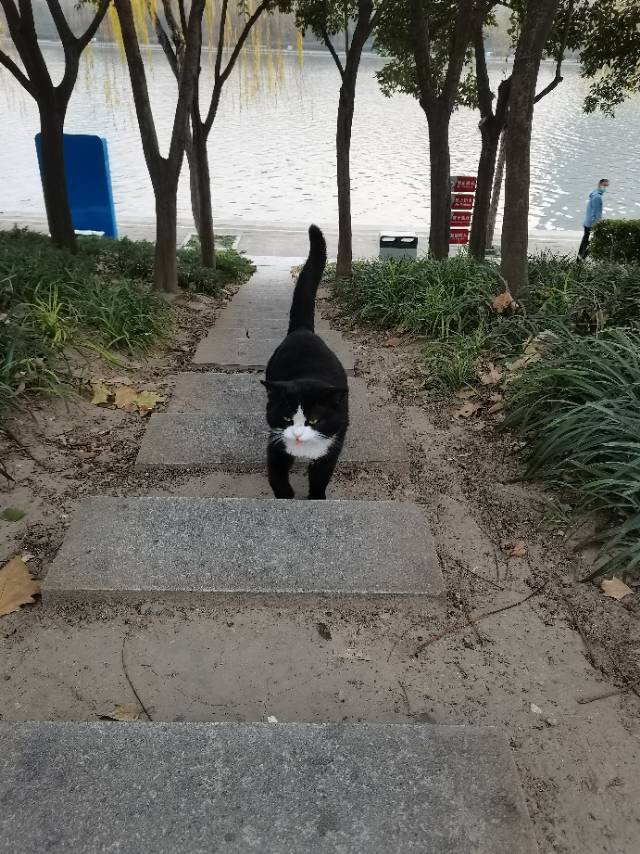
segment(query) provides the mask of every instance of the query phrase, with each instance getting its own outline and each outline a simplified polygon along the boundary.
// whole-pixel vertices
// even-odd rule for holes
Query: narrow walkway
[[[271,645],[257,622],[241,618],[243,605],[263,608],[275,625],[313,613],[339,619],[352,641],[367,624],[388,620],[388,632],[406,633],[412,624],[435,624],[444,612],[444,583],[422,509],[408,501],[279,501],[229,496],[182,496],[92,499],[79,511],[42,587],[45,607],[61,602],[73,608],[86,601],[142,607],[148,601],[185,606],[190,627],[200,640],[183,648],[184,668],[193,681],[226,662],[222,679],[232,686],[243,680],[249,697],[244,722],[196,724],[0,723],[0,801],[11,820],[0,824],[7,850],[94,851],[210,851],[213,838],[226,851],[372,854],[435,850],[440,854],[533,854],[536,848],[508,743],[491,729],[383,722],[354,724],[250,723],[266,666],[288,669],[292,685],[317,680],[317,699],[327,690],[323,669],[309,666],[315,654],[308,630]],[[168,413],[153,415],[136,464],[141,473],[157,467],[194,471],[262,471],[264,448],[264,394],[256,375],[283,334],[292,291],[289,261],[262,259],[257,274],[234,298],[197,352],[193,373],[179,375]],[[372,430],[367,388],[353,377],[354,416],[343,468],[392,471],[407,464],[406,450],[390,417],[376,413],[376,431]],[[225,654],[223,640],[211,660],[212,633],[195,618],[206,607],[237,609],[239,620],[226,618],[238,655]],[[348,343],[320,323],[319,328],[355,373],[358,365]],[[339,656],[348,663],[384,667],[351,644]],[[285,721],[296,717],[287,689],[279,695]],[[246,646],[253,646],[252,675],[246,684]],[[316,617],[315,630],[328,641],[332,631]],[[364,705],[360,720],[375,721],[377,711]],[[205,642],[207,652],[194,662],[195,650]],[[213,627],[219,631],[221,612],[217,609]],[[215,367],[215,373],[202,373],[202,365]]]

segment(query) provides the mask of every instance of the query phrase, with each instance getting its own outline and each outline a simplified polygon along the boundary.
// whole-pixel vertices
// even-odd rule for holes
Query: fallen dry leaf
[[[551,337],[543,333],[529,340],[524,348],[522,356],[514,361],[507,365],[507,369],[511,372],[515,372],[520,370],[539,361],[544,354],[545,338]]]
[[[137,395],[136,401],[138,409],[141,415],[147,414],[153,410],[157,404],[166,400],[166,395],[159,394],[151,391],[144,391]]]
[[[472,397],[477,395],[477,390],[470,388],[468,389],[462,389],[456,392],[454,396],[459,399],[466,400]]]
[[[21,558],[13,558],[0,571],[0,616],[4,616],[19,610],[22,605],[35,602],[33,596],[40,592],[40,582],[33,580],[25,563]]]
[[[501,381],[503,377],[503,371],[492,362],[488,362],[484,371],[479,371],[478,375],[480,382],[484,385],[495,385]]]
[[[401,345],[401,339],[397,337],[391,337],[384,342],[384,346],[390,348],[395,348]]]
[[[110,389],[101,381],[94,381],[90,382],[93,393],[91,401],[92,404],[97,405],[108,403],[111,393]]]
[[[508,290],[505,290],[504,292],[495,297],[492,304],[497,313],[501,314],[506,310],[510,308],[514,310],[518,308],[518,304],[517,304]]]
[[[615,578],[602,580],[601,589],[605,595],[615,599],[620,600],[628,595],[632,594],[633,590],[625,583],[621,579],[614,577]]]
[[[507,552],[509,557],[521,558],[527,556],[527,548],[526,543],[522,540],[512,541],[514,540],[503,540],[501,543],[501,547],[503,551]]]
[[[467,402],[461,407],[450,411],[451,416],[455,418],[467,418],[473,416],[481,408],[481,404],[477,403]]]
[[[134,721],[139,720],[141,711],[142,711],[137,703],[128,703],[126,704],[118,705],[110,712],[99,717],[104,720],[123,721]]]
[[[132,387],[126,386],[120,386],[115,390],[114,402],[116,407],[125,411],[133,411],[137,408],[137,404],[136,400],[139,394]]]
[[[487,410],[487,414],[496,414],[502,412],[504,408],[504,401],[497,401],[491,405]]]
[[[139,392],[129,386],[118,386],[115,391],[113,403],[118,408],[128,412],[133,412],[138,411],[140,415],[146,415],[153,410],[158,403],[166,400],[166,395],[151,391],[145,391]]]

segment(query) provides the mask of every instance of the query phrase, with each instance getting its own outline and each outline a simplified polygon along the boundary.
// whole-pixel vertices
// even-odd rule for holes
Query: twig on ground
[[[1,475],[6,479],[11,482],[15,483],[16,482],[14,478],[10,475],[4,464],[5,463],[0,462],[0,475]]]
[[[25,454],[38,465],[47,470],[52,472],[59,471],[51,468],[47,463],[39,459],[32,453],[27,445],[25,445],[13,431],[5,425],[0,428],[10,441],[11,441]]]
[[[456,563],[462,571],[473,576],[479,580],[484,582],[489,585],[503,592],[505,588],[499,584],[479,574],[465,566],[461,561],[457,560],[456,559]],[[494,555],[495,558],[495,552]],[[496,560],[497,563],[497,557]]]
[[[632,689],[630,685],[623,688],[615,689],[599,694],[576,698],[576,702],[583,705],[600,700],[623,694]]]
[[[521,606],[534,597],[542,592],[547,584],[546,580],[541,586],[535,589],[525,597],[511,604],[486,612],[475,618],[464,623],[459,623],[453,626],[441,633],[420,644],[416,649],[414,653],[415,658],[426,648],[436,642],[450,635],[466,629],[493,615]]]
[[[467,620],[468,625],[473,631],[480,646],[484,646],[485,640],[474,621],[472,619],[468,608],[466,603],[462,602],[462,608],[464,613]]]
[[[151,722],[152,718],[148,710],[139,695],[130,677],[126,666],[125,651],[125,646],[127,637],[126,634],[123,638],[121,653],[121,659],[123,671],[129,685],[136,699],[149,722]]]
[[[575,609],[566,594],[561,593],[560,595],[568,609],[575,628],[579,633],[585,648],[585,655],[591,666],[595,669],[599,669],[596,664],[595,656],[590,642],[578,617]]]

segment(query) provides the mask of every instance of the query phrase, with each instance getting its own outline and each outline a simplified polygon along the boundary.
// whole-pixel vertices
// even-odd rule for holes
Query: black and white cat
[[[294,493],[289,480],[289,473],[295,459],[309,460],[309,499],[325,499],[327,488],[342,448],[348,425],[348,390],[346,374],[338,358],[314,331],[315,299],[326,263],[326,243],[321,230],[313,224],[309,229],[310,252],[297,280],[293,296],[287,336],[272,355],[267,366],[264,384],[268,393],[266,416],[270,431],[267,456],[269,482],[276,498],[294,498]]]

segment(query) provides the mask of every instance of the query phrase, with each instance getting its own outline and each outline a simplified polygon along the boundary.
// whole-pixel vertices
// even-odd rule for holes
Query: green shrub
[[[192,238],[186,245],[177,250],[178,287],[189,291],[216,294],[227,284],[242,283],[256,270],[248,258],[235,250],[225,241],[226,248],[218,249],[216,256],[216,270],[201,265],[198,238]],[[86,236],[79,239],[80,252],[91,257],[98,273],[122,279],[135,279],[147,282],[152,281],[155,250],[154,244],[147,241],[134,241],[124,238],[117,240],[92,236]]]
[[[544,358],[523,372],[508,387],[508,415],[504,426],[518,430],[527,440],[527,476],[547,480],[566,492],[581,509],[605,514],[610,521],[604,535],[604,544],[609,556],[599,572],[617,571],[640,575],[640,392],[640,333],[618,329],[596,336],[581,337],[568,332],[547,340]]]
[[[195,236],[183,247],[178,250],[178,282],[180,287],[186,290],[211,294],[217,294],[226,284],[240,284],[247,280],[255,272],[255,267],[245,255],[232,248],[226,239],[226,248],[217,248],[216,255],[216,266],[215,271],[202,265],[200,259],[199,241]]]
[[[426,258],[417,260],[403,259],[387,259],[354,263],[353,276],[350,280],[339,280],[336,284],[337,292],[358,319],[380,326],[412,331],[444,341],[452,335],[475,331],[492,313],[491,302],[499,288],[495,267],[488,264],[478,263],[468,256],[460,254],[448,260],[438,261]]]
[[[147,351],[170,331],[170,320],[167,304],[132,273],[141,269],[147,249],[132,242],[104,241],[97,239],[81,240],[79,252],[74,254],[53,247],[47,237],[21,230],[0,233],[0,410],[24,392],[54,389],[64,381],[63,350],[68,346],[89,348],[102,353],[113,348],[132,354]],[[129,269],[130,277],[122,275],[122,269]]]
[[[594,225],[590,243],[590,249],[592,258],[611,261],[640,263],[640,219],[632,220],[611,220],[603,219]]]

